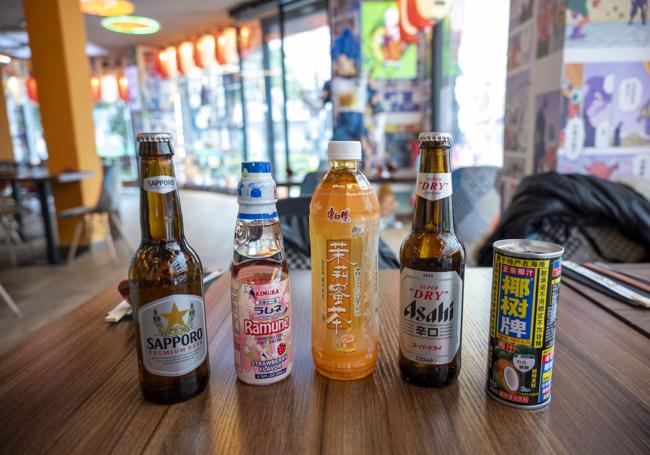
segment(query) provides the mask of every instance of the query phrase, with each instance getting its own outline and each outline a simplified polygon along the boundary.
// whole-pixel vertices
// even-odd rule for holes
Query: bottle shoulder
[[[436,269],[445,270],[457,270],[464,267],[466,260],[465,248],[455,235],[456,234],[450,232],[444,233],[411,231],[402,244],[400,250],[400,262],[402,267],[406,267],[424,270],[432,270]]]
[[[178,241],[161,241],[143,242],[136,251],[131,262],[129,270],[129,280],[134,281],[141,280],[154,281],[173,277],[191,279],[201,279],[202,273],[202,264],[197,254],[185,240]]]

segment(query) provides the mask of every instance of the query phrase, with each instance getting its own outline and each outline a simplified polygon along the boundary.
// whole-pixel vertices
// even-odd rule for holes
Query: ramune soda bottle
[[[271,174],[270,162],[242,162],[242,177],[237,189],[239,209],[235,232],[231,282],[233,334],[236,372],[239,379],[248,384],[259,385],[275,383],[287,377],[292,371],[291,314],[289,277],[276,205],[276,186]]]
[[[328,157],[331,167],[318,186],[312,198],[310,208],[310,229],[312,284],[312,356],[318,372],[330,378],[341,380],[353,380],[369,375],[374,371],[378,354],[378,318],[377,265],[379,230],[379,204],[375,193],[367,179],[358,169],[358,164],[361,159],[361,144],[356,141],[333,141],[328,143]]]

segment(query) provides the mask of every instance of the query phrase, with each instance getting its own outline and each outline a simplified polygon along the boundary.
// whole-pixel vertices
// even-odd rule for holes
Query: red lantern
[[[128,102],[129,100],[129,95],[128,80],[124,74],[120,74],[122,75],[119,75],[117,80],[118,84],[118,92],[119,96],[123,101]]]
[[[226,64],[226,39],[223,34],[219,34],[217,39],[216,46],[216,50],[215,54],[217,62],[221,65]]]
[[[178,71],[182,74],[188,74],[194,67],[194,47],[193,43],[189,41],[185,41],[178,46],[177,53],[177,63]]]
[[[97,102],[100,101],[101,97],[101,88],[99,79],[95,76],[94,76],[90,78],[90,81],[91,95],[93,102]]]
[[[243,57],[247,57],[251,42],[251,28],[247,25],[242,25],[239,30],[240,48],[241,54],[242,52]]]
[[[210,34],[206,34],[195,41],[194,58],[196,66],[203,68],[211,68],[216,62],[216,41],[214,35]]]
[[[39,102],[38,98],[37,85],[36,79],[32,76],[31,75],[26,78],[25,84],[26,82],[26,87],[27,93],[29,100],[33,102],[38,104]]]
[[[169,78],[169,73],[167,68],[168,64],[168,56],[166,50],[162,49],[157,51],[155,62],[155,68],[157,72],[161,77],[165,78]]]

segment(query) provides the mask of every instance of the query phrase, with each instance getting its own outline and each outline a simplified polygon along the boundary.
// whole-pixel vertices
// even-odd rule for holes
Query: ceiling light
[[[9,64],[11,61],[12,60],[10,56],[2,54],[0,54],[0,64]]]
[[[122,16],[131,14],[134,10],[134,6],[131,2],[124,0],[81,0],[81,12],[87,14],[101,16]]]
[[[150,18],[138,16],[117,16],[115,17],[107,17],[102,20],[101,25],[108,30],[119,33],[130,34],[152,34],[157,32],[160,28],[159,22]]]

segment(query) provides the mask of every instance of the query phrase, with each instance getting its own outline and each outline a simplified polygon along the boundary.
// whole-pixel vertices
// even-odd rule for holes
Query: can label
[[[417,177],[416,192],[417,195],[426,199],[433,201],[445,198],[452,195],[452,182],[451,173],[425,173],[419,172]]]
[[[561,266],[561,258],[547,259],[527,259],[511,257],[495,251],[494,260],[490,328],[490,340],[488,354],[488,369],[487,388],[489,392],[504,400],[517,405],[532,407],[546,403],[550,398],[557,302],[559,293]]]
[[[456,354],[460,345],[463,281],[456,271],[435,272],[414,270],[405,267],[401,272],[400,297],[401,306],[400,343],[402,355],[411,360],[434,365],[451,363]]]
[[[238,376],[245,382],[253,384],[263,384],[277,381],[291,372],[292,359],[291,338],[291,317],[289,279],[286,278],[262,284],[253,284],[232,282],[232,309],[235,356],[235,365]]]
[[[163,194],[176,190],[177,186],[175,177],[171,176],[161,175],[163,176],[155,176],[147,177],[143,179],[143,189],[148,192],[153,192]]]
[[[181,376],[190,372],[198,367],[205,361],[207,354],[207,339],[203,298],[197,295],[180,294],[167,296],[144,305],[138,311],[138,321],[143,364],[147,371],[153,374],[163,376]]]

